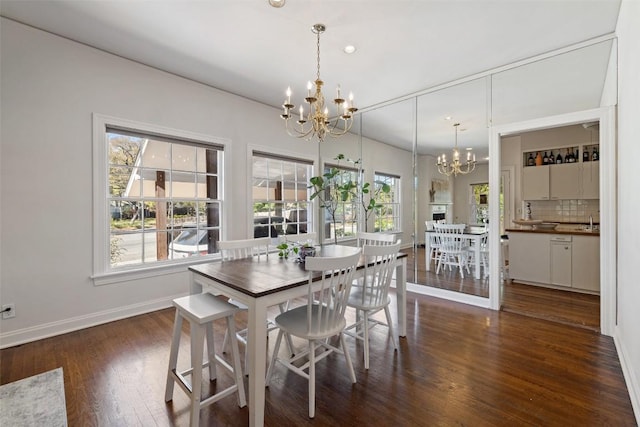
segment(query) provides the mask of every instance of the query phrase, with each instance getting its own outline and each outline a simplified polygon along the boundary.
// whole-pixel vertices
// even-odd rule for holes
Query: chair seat
[[[180,311],[183,316],[196,323],[201,325],[222,318],[235,314],[239,307],[219,299],[208,293],[202,294],[190,295],[173,300],[173,305]]]
[[[386,302],[379,303],[375,303],[373,300],[375,299],[376,295],[368,291],[363,297],[364,292],[362,287],[352,287],[351,292],[348,299],[348,306],[358,309],[365,310],[374,310],[383,308],[391,303],[391,298],[387,296]]]
[[[275,320],[276,325],[285,332],[307,340],[312,340],[323,339],[329,337],[334,336],[344,329],[347,321],[343,318],[336,327],[329,329],[318,331],[314,331],[310,332],[307,323],[307,304],[290,310],[277,316]],[[318,318],[318,314],[321,307],[319,304],[312,306],[312,319]],[[332,311],[325,306],[322,306],[322,309]]]

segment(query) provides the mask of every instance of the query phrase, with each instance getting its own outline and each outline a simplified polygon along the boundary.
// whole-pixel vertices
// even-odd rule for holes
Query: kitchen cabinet
[[[523,169],[523,189],[522,187],[523,200],[549,200],[550,180],[549,170],[551,166],[538,166],[534,167],[527,167]]]
[[[599,179],[598,144],[587,145],[546,149],[537,151],[531,151],[523,152],[522,187],[523,200],[556,200],[579,199],[599,199]],[[555,157],[561,156],[565,160],[570,154],[575,160],[558,164],[545,164],[537,166],[530,166],[530,158],[534,158],[537,153],[548,153],[554,153]]]
[[[550,250],[551,254],[550,261],[550,283],[553,285],[571,287],[572,285],[572,236],[567,236],[551,235],[550,240]]]
[[[509,233],[509,277],[517,281],[520,280],[529,282],[546,283],[550,283],[550,263],[551,259],[549,247],[550,242],[549,238],[549,234],[539,233],[519,233]]]
[[[592,161],[590,162],[586,162],[582,164],[581,176],[582,182],[582,198],[587,199],[599,199],[599,161]]]
[[[600,239],[596,236],[573,236],[572,257],[572,286],[577,289],[581,289],[594,292],[600,292],[600,266],[599,245]]]
[[[580,198],[581,194],[581,167],[579,163],[568,163],[564,164],[546,166],[528,167],[523,169],[523,200],[549,200],[572,199]]]
[[[563,199],[573,199],[580,198],[581,190],[581,168],[579,163],[568,163],[566,164],[562,164],[550,166],[549,169],[550,199],[554,200]]]
[[[569,288],[579,291],[598,293],[600,289],[600,273],[599,236],[587,234],[580,235],[579,233],[569,235],[538,232],[523,232],[509,231],[509,275],[513,280],[525,283]]]

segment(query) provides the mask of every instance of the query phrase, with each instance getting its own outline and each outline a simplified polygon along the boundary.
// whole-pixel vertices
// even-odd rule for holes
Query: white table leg
[[[429,232],[425,232],[425,255],[426,267],[426,271],[429,272],[430,270],[431,256],[430,258],[431,242],[430,234]]]
[[[396,268],[396,297],[398,321],[397,326],[399,336],[406,337],[407,332],[406,307],[406,269],[407,267],[406,258],[402,258]]]
[[[474,237],[474,248],[475,262],[475,266],[474,275],[475,279],[480,279],[480,270],[481,262],[480,258],[481,250],[481,236],[476,236],[478,237]]]
[[[249,425],[252,427],[264,426],[265,396],[265,382],[267,350],[267,329],[266,325],[267,317],[267,307],[258,299],[253,302],[249,306],[248,315],[248,344],[247,349],[248,353],[249,393]]]

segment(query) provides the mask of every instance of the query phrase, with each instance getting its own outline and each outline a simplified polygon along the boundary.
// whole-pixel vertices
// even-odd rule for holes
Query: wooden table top
[[[190,271],[215,281],[252,297],[256,298],[302,285],[308,283],[308,273],[305,269],[305,264],[292,259],[279,258],[276,253],[271,253],[268,257],[264,256],[228,261],[218,261],[189,267]],[[361,248],[336,245],[329,245],[321,248],[318,256],[344,256],[352,254]],[[364,268],[364,260],[359,261],[359,268]],[[406,257],[407,253],[399,253],[398,258]]]

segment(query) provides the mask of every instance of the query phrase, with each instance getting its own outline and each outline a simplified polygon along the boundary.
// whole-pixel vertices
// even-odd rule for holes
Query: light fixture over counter
[[[467,151],[467,158],[464,167],[460,160],[460,155],[457,142],[457,136],[459,123],[454,123],[455,133],[455,143],[452,155],[452,161],[449,163],[446,158],[446,154],[443,154],[437,158],[437,165],[439,173],[448,176],[456,176],[470,173],[475,169],[476,161],[475,154],[472,155],[471,151]]]
[[[297,112],[299,118],[294,125],[289,123],[293,116],[292,110],[295,111],[295,107],[291,102],[292,93],[290,87],[286,91],[287,98],[284,102],[281,116],[285,121],[285,127],[289,135],[310,140],[315,136],[322,142],[327,135],[334,137],[338,137],[347,133],[352,127],[354,114],[357,110],[353,102],[353,94],[349,94],[349,101],[342,98],[340,85],[337,86],[336,95],[333,101],[336,107],[336,114],[333,118],[329,116],[329,109],[325,105],[325,98],[322,92],[323,82],[320,78],[320,36],[326,29],[325,24],[314,24],[311,31],[317,35],[317,76],[315,82],[315,89],[312,93],[313,86],[310,80],[307,85],[307,95],[303,100],[308,104],[307,111],[301,104]]]

